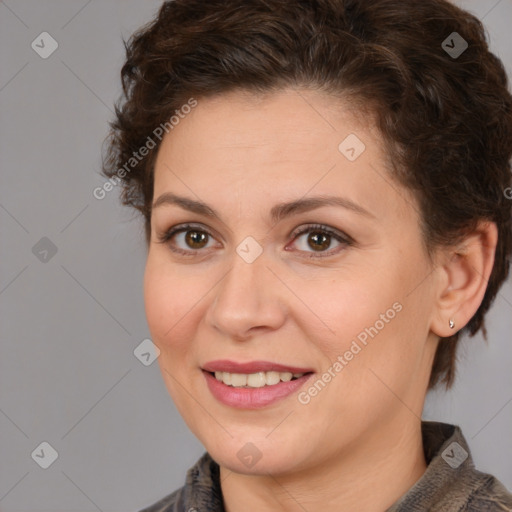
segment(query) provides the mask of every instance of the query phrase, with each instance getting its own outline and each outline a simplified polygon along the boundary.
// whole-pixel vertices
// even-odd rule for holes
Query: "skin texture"
[[[288,89],[259,98],[239,91],[199,101],[197,107],[164,138],[155,166],[154,200],[168,192],[206,203],[220,214],[220,221],[166,203],[154,208],[144,284],[146,313],[153,341],[162,350],[158,360],[166,386],[184,420],[221,468],[221,484],[227,512],[251,511],[342,510],[383,511],[409,489],[425,471],[420,421],[430,370],[439,337],[450,335],[449,318],[461,329],[480,305],[493,261],[497,235],[494,224],[484,224],[461,245],[437,250],[431,261],[423,245],[417,201],[389,175],[384,144],[369,117],[359,116],[345,104],[319,92]],[[237,409],[221,404],[210,393],[200,367],[210,360],[227,359],[239,362],[263,360],[313,369],[319,378],[349,347],[358,334],[371,326],[397,302],[402,308],[307,405],[298,402],[297,393],[259,410]],[[272,222],[268,213],[277,203],[321,195],[346,197],[368,211],[368,216],[337,206],[325,206]],[[293,237],[294,229],[318,223],[352,237],[352,246],[328,238],[324,246],[308,233]],[[161,244],[158,239],[171,227],[187,223],[212,234],[201,243],[187,245],[184,232]],[[365,143],[365,151],[354,161],[349,161],[337,147],[351,133]],[[248,235],[259,243],[264,252],[252,263],[245,262],[235,250]],[[261,459],[249,469],[236,454],[249,441],[261,452]],[[174,253],[172,247],[187,251],[191,256]]]

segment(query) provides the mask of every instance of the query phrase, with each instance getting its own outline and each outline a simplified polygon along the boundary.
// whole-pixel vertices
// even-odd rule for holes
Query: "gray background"
[[[124,54],[121,38],[149,20],[159,7],[161,1],[81,0],[9,0],[0,3],[0,220],[3,238],[0,247],[0,349],[0,511],[136,511],[181,486],[186,472],[204,450],[187,429],[168,396],[156,363],[145,367],[132,352],[149,335],[144,314],[142,287],[145,253],[142,225],[131,212],[119,207],[117,189],[101,201],[94,198],[91,191],[104,182],[99,174],[100,149],[120,88],[119,73]],[[512,490],[512,344],[512,288],[510,280],[501,291],[489,316],[489,345],[478,336],[466,341],[460,353],[459,375],[455,388],[450,393],[438,392],[430,394],[423,417],[460,424],[480,469],[493,473]],[[512,0],[459,1],[485,21],[494,50],[512,74]],[[44,440],[54,447],[59,457],[48,469],[42,469],[30,455]],[[41,58],[30,45],[45,30],[58,42],[58,49],[46,59]],[[45,236],[57,247],[56,255],[46,254],[32,249]]]

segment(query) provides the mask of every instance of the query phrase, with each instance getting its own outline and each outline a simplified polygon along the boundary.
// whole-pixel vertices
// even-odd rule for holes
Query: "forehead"
[[[340,191],[360,202],[362,206],[371,205],[378,215],[386,210],[400,208],[402,215],[409,215],[407,202],[411,201],[407,191],[397,184],[390,184],[387,156],[382,140],[373,124],[352,106],[341,100],[319,92],[290,89],[271,94],[257,96],[239,91],[206,99],[199,99],[197,106],[176,125],[163,139],[155,166],[155,198],[164,191],[181,192],[228,202],[236,196],[258,203],[257,196],[269,201],[295,199],[309,193],[324,194]],[[398,201],[396,196],[400,196],[407,201]]]
[[[306,147],[318,147],[322,142],[336,150],[341,137],[350,130],[363,133],[364,137],[378,139],[378,135],[368,120],[368,116],[357,110],[355,106],[338,98],[317,91],[293,89],[285,89],[277,92],[256,95],[245,91],[237,91],[199,100],[197,105],[168,135],[164,140],[177,139],[190,141],[190,137],[200,137],[205,149],[237,149],[264,148],[269,151],[282,152],[298,144]],[[286,156],[293,157],[293,153]]]

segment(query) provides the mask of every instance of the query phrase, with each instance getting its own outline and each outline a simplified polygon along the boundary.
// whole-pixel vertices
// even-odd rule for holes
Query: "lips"
[[[281,372],[289,372],[293,374],[305,373],[309,373],[313,372],[313,369],[304,367],[292,366],[275,363],[267,361],[255,361],[243,363],[240,363],[228,360],[215,360],[207,363],[202,366],[203,370],[213,373],[217,371],[222,372],[237,373],[250,374],[260,372],[268,372],[272,371]]]
[[[203,370],[203,374],[206,382],[207,387],[214,398],[222,404],[231,407],[239,409],[258,409],[272,405],[293,395],[313,377],[314,373],[308,373],[297,379],[257,388],[243,387],[233,387],[225,384],[215,378],[212,374],[207,371]]]
[[[257,409],[268,406],[286,398],[299,390],[308,381],[313,377],[314,373],[310,368],[286,365],[265,361],[256,361],[241,363],[228,360],[218,360],[208,362],[201,367],[208,388],[212,395],[221,403],[231,407],[245,409]],[[257,373],[274,372],[274,376],[281,376],[281,381],[269,383],[260,387],[253,384],[245,386],[236,386],[230,381],[227,385],[224,381],[227,374],[231,374],[228,380],[232,380],[237,376],[248,375],[248,380]],[[223,378],[219,380],[216,376],[222,372]]]

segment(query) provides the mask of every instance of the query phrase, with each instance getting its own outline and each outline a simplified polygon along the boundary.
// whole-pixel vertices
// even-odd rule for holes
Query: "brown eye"
[[[190,247],[194,249],[202,249],[208,240],[208,234],[201,231],[197,231],[189,230],[185,232],[185,243]]]
[[[207,248],[208,243],[213,237],[209,232],[193,225],[183,225],[173,227],[161,235],[158,236],[159,243],[167,244],[172,251],[181,254],[189,256],[193,256],[203,251],[200,250]]]
[[[331,240],[331,236],[317,231],[310,231],[308,238],[308,245],[316,251],[322,251],[328,249]]]
[[[334,231],[326,226],[320,225],[313,225],[298,230],[292,234],[299,251],[305,254],[306,257],[311,258],[327,257],[337,254],[342,250],[349,246],[353,245],[353,239],[341,232]],[[335,248],[329,251],[333,241],[338,245]]]

